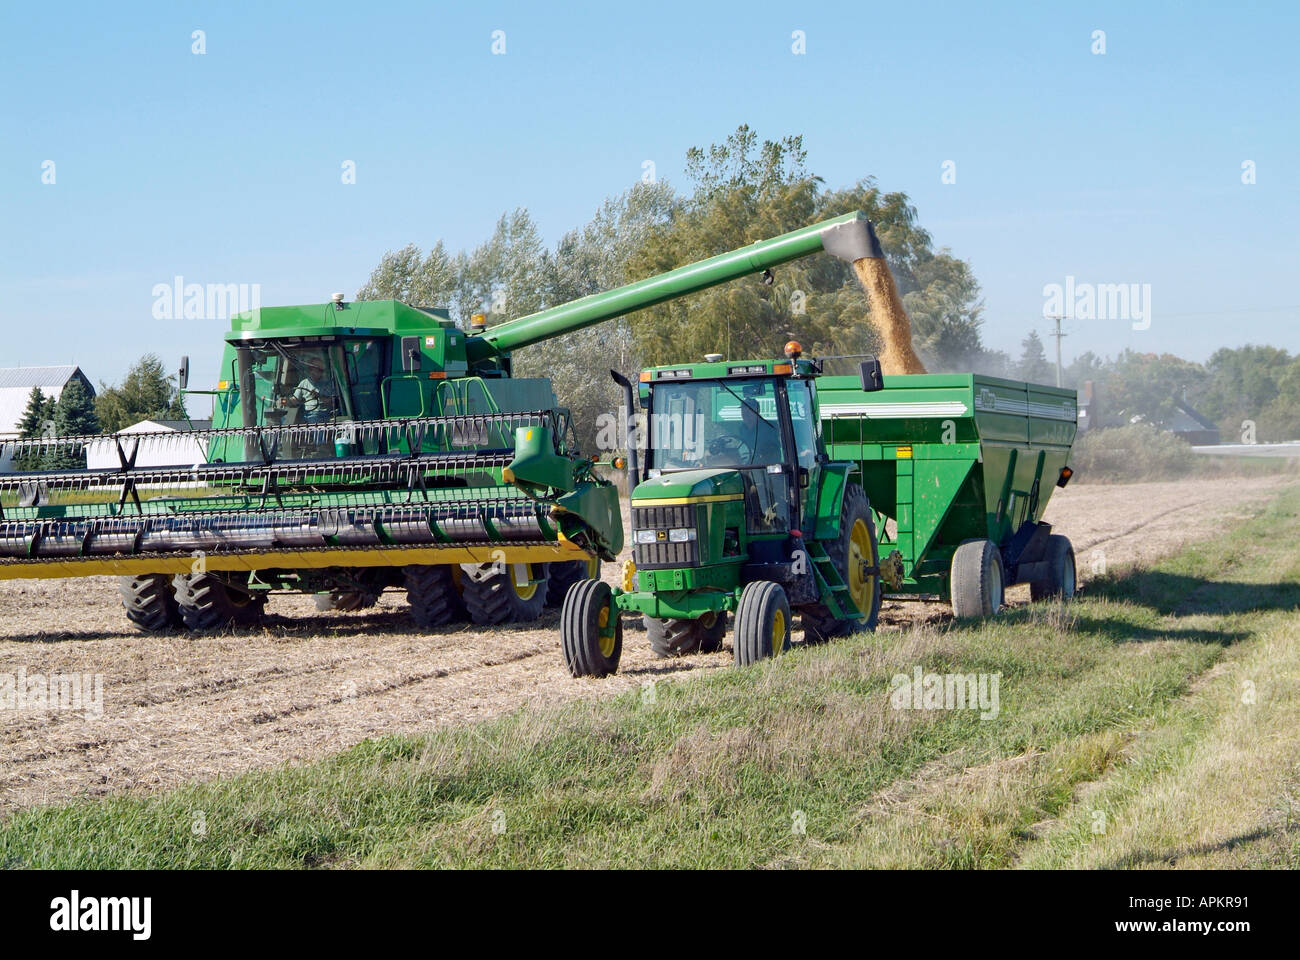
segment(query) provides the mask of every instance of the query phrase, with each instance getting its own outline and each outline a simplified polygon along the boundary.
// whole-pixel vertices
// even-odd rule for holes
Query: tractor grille
[[[682,542],[671,542],[667,540],[668,530],[675,528],[696,528],[696,507],[690,504],[666,506],[632,507],[632,524],[634,531],[652,530],[662,534],[663,538],[651,543],[634,543],[634,560],[637,567],[645,569],[672,568],[699,565],[698,540]]]

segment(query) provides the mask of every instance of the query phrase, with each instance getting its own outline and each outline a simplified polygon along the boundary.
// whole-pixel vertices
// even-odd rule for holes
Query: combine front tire
[[[992,617],[1003,607],[1005,578],[1000,553],[996,545],[990,540],[970,540],[959,545],[953,556],[951,564],[950,590],[953,613],[959,619]]]
[[[555,608],[561,607],[569,589],[582,580],[600,578],[600,564],[598,559],[554,562],[547,565],[548,577],[545,606]]]
[[[478,579],[468,574],[462,577],[463,599],[471,620],[476,624],[488,626],[511,622],[527,622],[535,620],[541,615],[547,596],[547,570],[545,564],[508,564],[504,572]]]
[[[208,631],[232,625],[246,626],[256,624],[264,612],[267,596],[248,592],[228,583],[209,573],[195,574],[179,574],[174,577],[173,583],[180,616],[186,628],[193,631]]]
[[[623,637],[622,623],[609,585],[597,580],[584,580],[571,588],[566,595],[561,612],[561,635],[564,658],[570,673],[576,677],[604,677],[616,672],[621,655]]]
[[[726,612],[709,612],[696,619],[662,619],[646,617],[645,622],[649,643],[654,654],[661,658],[677,657],[697,652],[712,653],[721,649],[726,629]]]
[[[159,632],[180,626],[182,622],[172,585],[172,578],[165,574],[146,574],[133,577],[119,577],[119,589],[128,620],[139,629],[146,632]]]
[[[1046,599],[1071,599],[1074,595],[1076,587],[1076,571],[1074,551],[1068,538],[1058,535],[1049,535],[1045,559],[1049,567],[1049,575],[1041,580],[1031,581],[1031,598],[1035,601]]]
[[[790,634],[790,607],[784,590],[779,584],[769,581],[754,581],[744,587],[736,611],[733,635],[733,659],[738,666],[746,666],[766,658],[776,656],[788,649]]]
[[[407,597],[413,620],[418,626],[426,628],[442,626],[458,618],[463,610],[450,567],[433,565],[409,565],[402,568]]]

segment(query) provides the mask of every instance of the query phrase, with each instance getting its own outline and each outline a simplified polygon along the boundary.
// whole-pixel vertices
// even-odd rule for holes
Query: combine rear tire
[[[182,622],[172,585],[172,578],[165,574],[146,574],[133,577],[119,577],[119,590],[128,620],[143,632],[161,632],[180,626]]]
[[[560,608],[569,589],[584,579],[600,579],[600,560],[573,560],[547,564],[548,577],[545,607]]]
[[[733,659],[738,666],[747,666],[760,660],[778,655],[788,649],[790,638],[790,607],[784,590],[779,584],[769,581],[754,581],[744,587],[736,611],[733,635]]]
[[[1049,599],[1071,599],[1074,595],[1076,587],[1076,569],[1074,552],[1068,537],[1057,535],[1049,535],[1045,559],[1049,562],[1049,575],[1041,580],[1031,582],[1031,596],[1034,601]]]
[[[852,631],[875,631],[883,598],[880,575],[861,576],[861,566],[879,567],[879,548],[869,501],[861,486],[851,483],[846,486],[841,509],[840,537],[824,543],[826,552],[845,583],[856,606],[865,616],[860,620],[838,620],[827,606],[819,603],[805,607],[800,611],[805,643],[817,644]]]
[[[537,619],[542,613],[547,595],[547,570],[545,564],[508,564],[504,572],[479,580],[469,575],[462,576],[463,600],[471,620],[476,624],[488,626],[511,622],[529,622]],[[525,580],[522,585],[516,580]]]
[[[622,622],[609,585],[597,580],[584,580],[568,591],[561,612],[561,635],[564,658],[570,673],[575,677],[605,677],[617,671],[621,655],[623,636]]]
[[[646,617],[645,623],[650,646],[655,655],[661,658],[678,657],[693,653],[712,653],[721,649],[726,629],[726,612],[709,612],[696,619],[662,619]]]
[[[265,595],[248,593],[208,573],[196,574],[179,574],[174,577],[173,583],[180,616],[186,628],[193,631],[209,631],[233,625],[246,626],[256,624],[262,616],[267,599]]]
[[[417,626],[428,628],[442,626],[455,620],[463,613],[463,607],[456,589],[451,567],[435,565],[408,565],[403,568],[403,576],[412,617]]]
[[[990,540],[970,540],[959,545],[953,556],[951,564],[950,588],[952,609],[957,618],[982,618],[994,616],[1003,607],[1005,578],[1000,553],[996,545]]]

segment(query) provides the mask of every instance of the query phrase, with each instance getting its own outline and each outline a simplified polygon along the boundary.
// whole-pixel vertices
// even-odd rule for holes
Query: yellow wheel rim
[[[873,575],[864,577],[862,573],[863,566],[877,566],[874,544],[866,522],[862,517],[855,520],[850,533],[848,556],[848,585],[850,595],[854,603],[864,616],[869,616],[873,605],[877,578]]]
[[[608,601],[600,610],[597,620],[599,645],[602,656],[611,657],[614,651],[616,630],[609,629],[609,624],[611,611]]]
[[[786,618],[783,610],[778,609],[773,616],[772,628],[771,647],[773,656],[780,654],[784,648],[784,644],[786,625]]]
[[[512,588],[520,600],[526,601],[532,599],[538,588],[539,584],[532,581],[531,564],[514,564],[509,574],[510,582]]]

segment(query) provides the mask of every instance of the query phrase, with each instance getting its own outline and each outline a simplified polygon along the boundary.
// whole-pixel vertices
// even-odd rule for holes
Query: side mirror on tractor
[[[865,392],[874,392],[883,389],[883,375],[880,362],[876,357],[868,357],[859,364],[859,372],[861,389]]]
[[[183,391],[188,388],[190,361],[188,356],[181,356],[178,374],[178,388]]]

